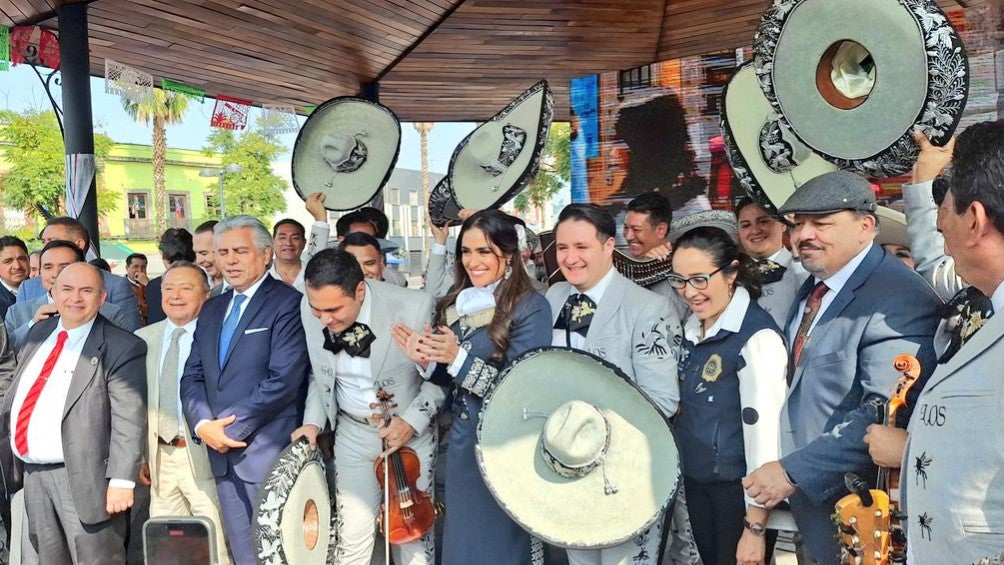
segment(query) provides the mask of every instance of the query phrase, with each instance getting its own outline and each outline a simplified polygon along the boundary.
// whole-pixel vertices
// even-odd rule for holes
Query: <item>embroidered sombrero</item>
[[[540,156],[544,148],[553,116],[553,99],[546,81],[540,81],[519,95],[491,119],[478,127],[457,146],[451,159],[448,176],[454,200],[459,208],[470,208],[481,210],[500,206],[515,196],[532,181],[538,170]]]
[[[809,147],[841,168],[853,168],[875,178],[896,176],[908,172],[919,150],[910,133],[915,129],[923,130],[936,145],[949,140],[960,120],[968,94],[968,64],[962,42],[944,13],[930,0],[775,0],[764,14],[754,37],[754,62],[760,86],[782,121]]]
[[[671,243],[675,243],[684,233],[698,227],[714,227],[725,231],[734,241],[738,241],[738,230],[736,217],[733,213],[723,210],[708,210],[690,214],[671,223],[667,239]]]
[[[600,548],[620,544],[649,528],[662,514],[674,497],[680,477],[679,456],[669,424],[652,401],[616,367],[591,354],[572,349],[545,347],[525,353],[502,373],[495,388],[487,395],[479,425],[476,454],[485,482],[504,510],[531,534],[559,547]]]
[[[325,196],[325,207],[330,210],[340,211],[356,209],[370,201],[390,178],[397,160],[401,136],[400,124],[396,115],[384,106],[357,97],[336,97],[318,106],[302,126],[294,145],[291,171],[294,187],[302,199],[315,192],[322,192]]]
[[[301,438],[283,450],[272,466],[262,484],[252,526],[258,564],[267,565],[284,565],[290,563],[326,563],[334,547],[337,521],[330,498],[325,468],[320,448],[311,448],[306,439]]]
[[[761,90],[753,66],[748,63],[739,68],[724,90],[722,97],[722,115],[721,126],[726,154],[736,178],[749,196],[763,209],[776,216],[777,210],[800,185],[818,175],[835,170],[837,167],[810,150],[784,125]]]

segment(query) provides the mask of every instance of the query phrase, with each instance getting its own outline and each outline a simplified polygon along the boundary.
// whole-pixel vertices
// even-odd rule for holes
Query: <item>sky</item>
[[[150,145],[152,138],[152,125],[134,122],[122,109],[119,96],[106,94],[103,78],[91,77],[91,92],[95,130],[107,133],[115,142]],[[19,65],[6,72],[0,71],[0,108],[22,111],[26,109],[51,110],[51,105],[41,82],[29,66]],[[212,129],[209,125],[214,103],[213,99],[207,98],[204,103],[190,102],[182,124],[167,126],[167,145],[173,148],[202,149]],[[429,167],[431,172],[446,174],[454,147],[476,126],[471,123],[437,123],[429,133]],[[418,133],[410,123],[402,123],[402,140],[397,167],[417,170],[421,169],[420,140]],[[286,134],[278,139],[288,150],[279,160],[289,162],[297,134]],[[260,107],[252,110],[251,121],[260,116]],[[53,90],[58,103],[62,99],[57,85]],[[271,102],[267,100],[254,100],[257,105]],[[301,116],[299,120],[301,125],[306,118]]]

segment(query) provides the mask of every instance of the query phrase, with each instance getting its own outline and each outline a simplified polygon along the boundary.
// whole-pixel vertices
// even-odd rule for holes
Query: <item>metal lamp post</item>
[[[225,211],[224,188],[224,177],[228,174],[238,174],[244,172],[244,167],[239,164],[230,164],[221,169],[205,168],[200,171],[199,175],[203,177],[219,177],[219,210],[221,219],[226,217]]]

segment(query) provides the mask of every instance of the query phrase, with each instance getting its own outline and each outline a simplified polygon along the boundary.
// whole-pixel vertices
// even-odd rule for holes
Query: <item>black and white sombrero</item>
[[[448,180],[456,205],[460,208],[486,209],[500,206],[515,196],[532,181],[537,172],[553,116],[553,98],[546,81],[540,81],[518,96],[492,118],[478,127],[461,142],[454,151],[449,168]]]
[[[631,539],[659,520],[675,495],[680,478],[679,455],[670,426],[655,404],[615,366],[589,353],[573,349],[546,347],[524,353],[501,374],[498,383],[486,398],[477,433],[476,454],[482,474],[491,493],[512,518],[534,536],[560,547],[591,548],[610,547]]]
[[[853,168],[873,177],[890,177],[908,172],[919,151],[910,133],[919,128],[937,145],[949,140],[959,122],[968,96],[969,67],[961,40],[944,13],[930,0],[775,0],[764,14],[754,37],[755,68],[762,90],[780,118],[803,143],[824,158],[845,169]]]
[[[400,123],[396,115],[385,106],[356,97],[336,97],[318,106],[305,122],[297,137],[292,154],[292,178],[295,189],[302,199],[315,192],[322,192],[325,196],[325,207],[330,210],[340,211],[356,209],[370,201],[390,178],[398,156],[401,137]]]
[[[727,157],[736,178],[749,196],[762,208],[773,214],[801,184],[814,177],[838,168],[806,147],[782,122],[761,90],[752,64],[748,63],[738,69],[723,91],[721,128]]]

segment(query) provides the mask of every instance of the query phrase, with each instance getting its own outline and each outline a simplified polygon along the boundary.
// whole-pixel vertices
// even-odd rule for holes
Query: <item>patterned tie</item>
[[[186,332],[185,328],[177,327],[172,334],[170,344],[160,372],[158,407],[159,412],[158,427],[158,435],[166,442],[171,443],[178,435],[180,426],[178,410],[179,388],[178,378],[179,356],[179,340]]]
[[[938,362],[942,364],[947,363],[976,332],[983,326],[986,321],[994,315],[993,307],[990,299],[977,289],[973,287],[967,287],[956,294],[950,302],[945,306],[946,316],[949,320],[945,330],[951,334],[949,345],[944,353],[939,357]]]
[[[336,355],[343,350],[352,357],[361,357],[368,358],[370,355],[370,346],[375,339],[375,337],[370,329],[367,325],[356,322],[344,331],[337,334],[332,334],[326,327],[323,331],[325,342],[323,347]]]
[[[233,305],[229,314],[225,320],[221,332],[219,350],[219,361],[221,371],[225,363],[226,358],[233,335],[239,322],[241,305],[247,298],[245,295],[237,293],[233,299]]]
[[[28,451],[27,433],[31,416],[38,400],[57,362],[68,336],[67,331],[59,331],[56,344],[46,359],[39,375],[30,388],[18,413],[15,430],[15,445],[18,452],[22,457],[27,455]]]
[[[792,371],[789,371],[789,385],[794,372],[794,368],[798,365],[802,351],[808,339],[809,331],[821,305],[822,297],[827,293],[828,289],[824,282],[820,281],[814,287],[807,300],[801,321],[798,327],[794,343],[792,361]]]
[[[566,345],[571,348],[570,335],[573,331],[584,337],[587,335],[592,319],[597,307],[595,302],[585,294],[573,294],[568,297],[556,322],[553,329],[564,329],[566,334]]]

